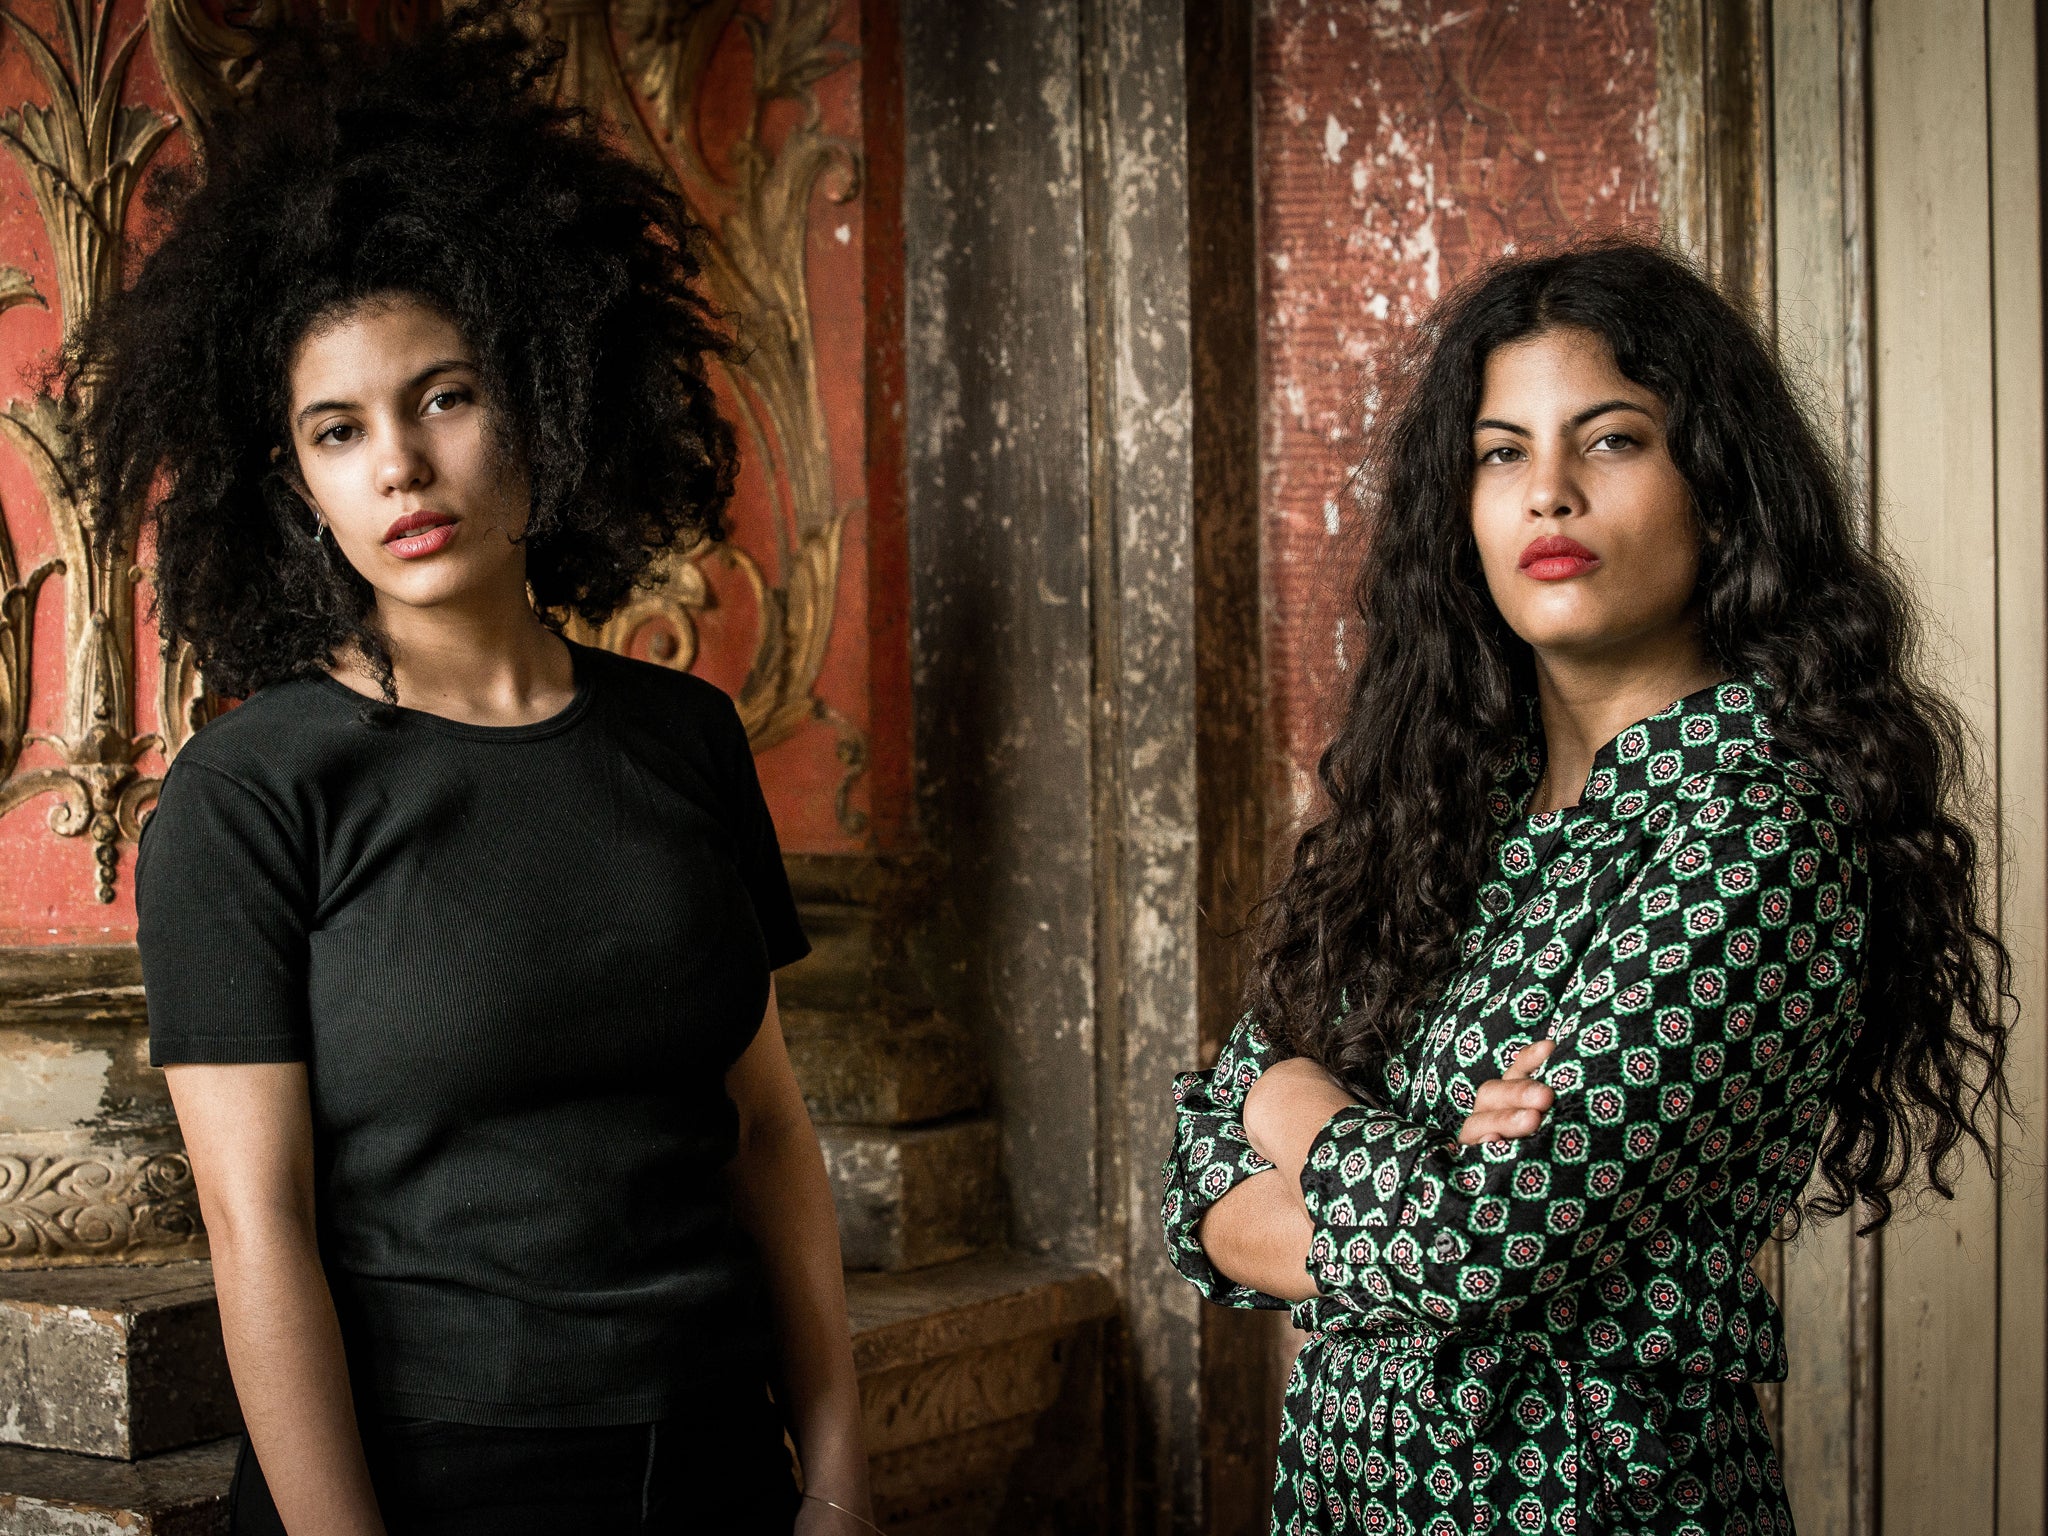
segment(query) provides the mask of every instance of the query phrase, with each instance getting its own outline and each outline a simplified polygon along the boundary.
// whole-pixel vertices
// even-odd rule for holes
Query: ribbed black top
[[[497,1425],[586,1425],[658,1419],[693,1382],[761,1366],[769,1343],[755,1260],[728,1207],[720,1172],[736,1148],[736,1117],[722,1078],[759,1029],[771,970],[807,952],[742,725],[721,691],[685,674],[576,646],[576,697],[560,715],[528,727],[484,728],[373,703],[324,677],[269,687],[198,733],[177,756],[143,839],[137,873],[140,947],[156,1063],[307,1061],[311,1086],[322,1250],[361,1396],[389,1412]]]

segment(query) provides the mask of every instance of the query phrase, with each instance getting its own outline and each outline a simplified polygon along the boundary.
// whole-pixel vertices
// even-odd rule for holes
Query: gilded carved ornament
[[[41,493],[58,553],[26,574],[20,572],[4,522],[0,519],[0,815],[54,794],[47,823],[59,836],[87,836],[94,845],[98,899],[111,901],[120,841],[133,841],[161,782],[136,767],[144,752],[175,743],[134,731],[134,591],[140,573],[125,550],[95,548],[81,491],[77,449],[61,407],[47,393],[10,401],[0,416],[0,434],[24,460]],[[55,44],[10,10],[0,13],[49,93],[48,106],[25,104],[0,116],[0,140],[25,172],[50,242],[67,333],[119,286],[127,207],[143,171],[176,122],[148,107],[120,104],[121,91],[145,22],[109,48],[114,6],[83,0],[54,0]],[[63,577],[66,700],[57,732],[29,731],[34,620],[39,600],[51,576]],[[9,269],[0,285],[0,309],[45,301],[19,271]],[[31,742],[54,748],[57,763],[17,772],[22,749]]]
[[[836,503],[810,308],[806,253],[814,194],[844,203],[859,193],[858,145],[826,131],[813,87],[856,56],[830,37],[838,12],[833,0],[774,0],[762,16],[730,0],[546,0],[550,27],[567,48],[558,93],[613,124],[633,152],[680,188],[702,226],[709,296],[737,330],[741,354],[724,368],[744,434],[767,473],[779,583],[734,542],[696,549],[671,562],[666,581],[596,632],[598,642],[621,648],[647,623],[657,623],[656,655],[683,668],[695,654],[694,614],[712,601],[700,562],[718,559],[740,573],[757,602],[762,624],[737,706],[757,752],[785,739],[807,720],[822,719],[836,728],[844,774],[837,802],[838,822],[852,836],[865,830],[866,817],[849,806],[850,784],[866,766],[866,740],[814,693],[832,635],[846,509]],[[752,59],[752,98],[743,128],[720,156],[705,141],[697,109],[705,76],[730,28],[743,33]],[[763,122],[776,102],[794,106],[797,119],[771,148]]]
[[[836,504],[809,306],[805,253],[813,193],[850,201],[860,185],[857,146],[825,131],[812,86],[850,61],[853,51],[832,41],[833,0],[773,0],[765,17],[741,12],[736,0],[621,0],[616,18],[603,0],[550,0],[548,24],[568,48],[557,91],[618,125],[634,152],[680,186],[703,225],[710,296],[736,327],[744,350],[725,372],[772,497],[776,577],[731,540],[672,558],[662,580],[585,639],[620,650],[648,625],[656,659],[686,669],[698,653],[694,615],[715,600],[701,565],[718,560],[737,572],[757,602],[761,625],[738,707],[757,752],[785,739],[811,718],[833,725],[846,774],[837,799],[840,825],[855,836],[866,828],[848,793],[867,760],[863,735],[814,694],[831,639],[846,509]],[[0,517],[0,816],[51,795],[50,829],[94,843],[97,899],[112,901],[120,843],[133,842],[162,782],[137,766],[152,748],[169,758],[213,710],[188,646],[164,655],[155,733],[135,731],[133,609],[138,570],[127,551],[94,549],[75,445],[57,402],[41,393],[0,413],[0,435],[24,458],[42,494],[58,553],[24,573]],[[196,0],[148,0],[146,20],[109,49],[113,4],[54,0],[55,43],[8,10],[0,13],[50,94],[0,116],[0,140],[26,172],[50,242],[67,333],[119,287],[128,205],[143,172],[179,119],[119,100],[135,50],[145,35],[197,153],[197,128],[242,100],[260,69],[260,30],[281,12],[281,0],[265,0],[245,28],[216,22]],[[722,36],[736,25],[753,54],[753,109],[724,159],[732,174],[715,174],[696,120],[697,93]],[[35,612],[50,577],[64,578],[66,699],[58,732],[29,730]],[[47,302],[23,271],[0,267],[0,310]],[[793,103],[799,118],[771,151],[761,130],[773,102]],[[626,59],[649,105],[637,106],[613,37],[615,20],[628,39]],[[18,760],[31,742],[55,748],[57,763],[22,770]],[[658,149],[646,121],[651,118],[670,153]]]

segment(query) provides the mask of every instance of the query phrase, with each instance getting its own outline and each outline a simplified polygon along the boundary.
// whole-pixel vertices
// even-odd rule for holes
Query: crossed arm
[[[1470,1021],[1492,1039],[1554,1038],[1541,1084],[1526,1082],[1535,1047],[1526,1048],[1453,1138],[1437,1126],[1357,1103],[1248,1019],[1211,1073],[1186,1075],[1163,1212],[1172,1260],[1211,1298],[1232,1306],[1273,1306],[1323,1294],[1345,1308],[1391,1308],[1442,1326],[1478,1326],[1542,1297],[1566,1295],[1675,1221],[1671,1211],[1725,1196],[1750,1226],[1768,1227],[1804,1180],[1819,1097],[1853,1032],[1868,891],[1865,855],[1820,795],[1736,778],[1729,793],[1704,799],[1612,900],[1573,966],[1556,970],[1556,945],[1530,946],[1515,970],[1488,981],[1489,1011]]]
[[[1208,1211],[1198,1227],[1198,1238],[1213,1267],[1238,1285],[1294,1303],[1317,1294],[1306,1267],[1315,1227],[1302,1195],[1301,1176],[1314,1141],[1333,1115],[1358,1101],[1318,1064],[1298,1056],[1268,1066],[1246,1095],[1243,1124],[1252,1147],[1272,1167],[1237,1184]],[[1533,1135],[1556,1098],[1553,1089],[1532,1077],[1554,1047],[1548,1039],[1532,1042],[1515,1057],[1506,1073],[1479,1086],[1475,1107],[1462,1124],[1458,1140],[1464,1146]]]

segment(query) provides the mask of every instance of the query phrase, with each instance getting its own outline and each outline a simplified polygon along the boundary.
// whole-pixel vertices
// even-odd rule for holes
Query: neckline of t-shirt
[[[587,648],[566,640],[572,659],[574,690],[571,701],[555,714],[539,721],[509,726],[494,726],[465,722],[363,695],[328,675],[318,673],[315,680],[357,706],[439,734],[475,741],[514,743],[542,739],[570,729],[584,716],[594,695],[594,669],[587,659]]]

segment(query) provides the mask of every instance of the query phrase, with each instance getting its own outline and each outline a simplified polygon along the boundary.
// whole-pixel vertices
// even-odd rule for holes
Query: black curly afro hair
[[[312,326],[379,295],[409,295],[445,313],[473,349],[501,447],[524,465],[533,498],[526,543],[529,585],[544,619],[601,622],[624,601],[665,549],[721,536],[735,472],[734,436],[716,406],[705,368],[727,345],[700,295],[697,230],[679,195],[545,93],[560,56],[518,0],[480,0],[423,27],[413,41],[368,43],[330,31],[284,28],[268,37],[253,99],[211,129],[195,171],[160,175],[149,197],[173,222],[125,290],[82,325],[65,356],[66,397],[82,442],[98,536],[121,541],[153,531],[157,619],[168,640],[191,643],[209,689],[229,697],[324,668],[354,649],[393,687],[369,585],[315,536],[314,516],[286,479],[287,367]]]

